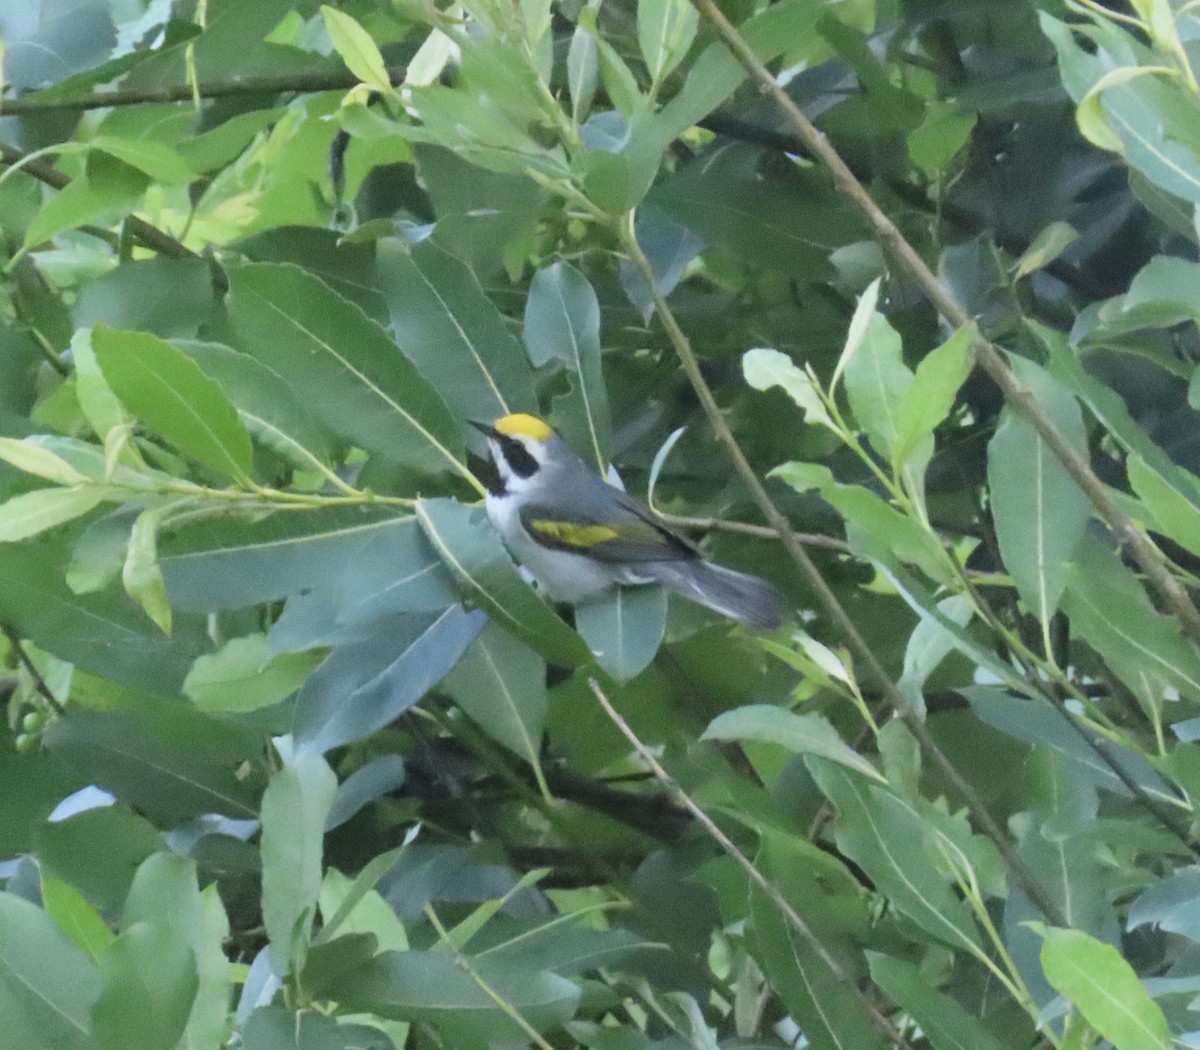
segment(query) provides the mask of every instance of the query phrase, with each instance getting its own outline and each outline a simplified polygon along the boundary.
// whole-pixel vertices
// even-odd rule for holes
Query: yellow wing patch
[[[517,413],[498,418],[493,425],[495,430],[502,434],[510,436],[526,436],[538,441],[547,441],[552,435],[553,431],[545,422],[529,414]]]
[[[534,520],[529,523],[532,529],[548,538],[568,546],[585,549],[620,537],[619,532],[612,528],[597,524],[586,524],[549,520]]]

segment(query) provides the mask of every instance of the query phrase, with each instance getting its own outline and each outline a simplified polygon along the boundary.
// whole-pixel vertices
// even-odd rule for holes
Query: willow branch
[[[1053,926],[1065,925],[1060,910],[1010,844],[1009,840],[968,781],[964,778],[935,741],[925,724],[908,703],[868,644],[766,490],[729,427],[701,371],[693,349],[663,295],[649,261],[635,239],[632,217],[621,233],[623,246],[648,285],[657,313],[664,326],[686,374],[711,425],[770,526],[775,531],[789,556],[800,570],[857,657],[879,684],[883,697],[916,738],[924,754],[934,762],[970,810],[975,820],[1001,853],[1010,871],[1039,911]]]
[[[142,245],[159,253],[179,258],[200,258],[197,254],[173,237],[144,220],[132,215],[127,218],[128,228]],[[25,152],[0,142],[0,164],[8,166],[20,163],[22,172],[60,191],[70,184],[71,178],[51,165],[40,160],[27,161]]]
[[[78,111],[145,104],[155,104],[190,101],[194,98],[191,85],[185,83],[176,85],[147,85],[92,92],[65,99],[56,98],[40,99],[37,92],[29,97],[0,100],[0,116],[15,116],[57,111]],[[360,80],[344,69],[295,70],[273,74],[241,75],[201,82],[197,85],[200,98],[218,98],[257,94],[303,93],[351,89],[359,84]],[[394,85],[402,83],[407,73],[405,66],[387,68],[389,80]]]
[[[1191,641],[1200,646],[1200,613],[1181,582],[1173,575],[1153,545],[1128,515],[1121,510],[1087,459],[1067,439],[1037,403],[1030,389],[1015,377],[1002,350],[981,335],[971,344],[976,363],[996,382],[1010,407],[1033,427],[1119,539],[1126,546],[1164,602],[1179,619]],[[811,153],[829,169],[836,188],[864,215],[877,235],[946,321],[958,329],[972,320],[965,307],[927,265],[921,256],[874,200],[829,141],[793,101],[742,36],[720,10],[714,0],[690,0],[697,10],[714,28],[763,93],[771,95],[789,125]]]
[[[908,1045],[891,1021],[859,987],[856,981],[830,953],[808,924],[754,864],[670,775],[611,703],[595,680],[589,679],[589,686],[607,715],[658,779],[700,823],[711,838],[735,861],[740,865],[754,883],[760,887],[795,931],[808,942],[833,976],[854,994],[880,1032],[896,1046]]]

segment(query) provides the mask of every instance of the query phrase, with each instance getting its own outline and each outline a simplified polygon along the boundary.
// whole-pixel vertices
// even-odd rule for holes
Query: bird
[[[536,579],[540,592],[553,601],[574,605],[592,600],[619,586],[658,584],[753,630],[773,630],[782,622],[783,602],[777,589],[765,579],[710,563],[693,543],[665,525],[655,512],[607,481],[543,420],[530,414],[514,412],[489,423],[470,421],[487,439],[493,470],[488,480],[485,504],[489,519],[512,557]]]

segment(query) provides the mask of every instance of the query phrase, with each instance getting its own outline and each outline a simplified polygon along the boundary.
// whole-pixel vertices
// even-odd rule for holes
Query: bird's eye
[[[502,452],[506,461],[514,474],[521,478],[530,478],[538,469],[539,465],[537,460],[519,440],[503,436],[500,440]]]

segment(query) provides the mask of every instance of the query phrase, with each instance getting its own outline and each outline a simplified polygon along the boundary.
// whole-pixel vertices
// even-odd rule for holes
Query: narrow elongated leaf
[[[210,712],[229,712],[248,711],[275,704],[296,692],[322,659],[319,653],[292,653],[273,656],[268,652],[266,635],[255,634],[229,640],[218,652],[198,657],[184,682],[183,691],[199,709]]]
[[[1024,603],[1044,625],[1055,611],[1066,583],[1066,566],[1083,537],[1092,505],[1067,474],[1063,466],[1029,424],[1010,411],[1005,414],[988,448],[988,476],[992,507],[1000,553]],[[1020,379],[1032,389],[1040,407],[1077,449],[1086,449],[1086,436],[1079,407],[1073,397],[1040,368],[1023,358],[1012,363]]]
[[[347,1010],[372,1012],[389,1019],[430,1021],[437,1025],[454,1045],[474,1045],[482,1041],[518,1041],[529,1038],[498,1005],[449,955],[429,951],[384,952],[363,968],[347,973],[343,982],[327,991]],[[494,966],[482,959],[473,961],[474,968],[503,1001],[517,1010],[528,1024],[541,1031],[564,1023],[574,1014],[581,990],[572,982],[547,972],[524,971],[504,966]]]
[[[459,430],[444,401],[380,327],[359,308],[296,266],[261,263],[239,267],[231,272],[230,316],[246,350],[283,378],[324,424],[355,443],[429,473],[449,470],[471,477],[461,460],[462,442]],[[321,389],[325,395],[315,401],[310,394]]]
[[[18,440],[10,437],[0,437],[0,459],[19,470],[62,485],[74,485],[88,480],[87,476],[81,473],[65,460],[49,449],[33,441]]]
[[[871,976],[887,998],[899,1005],[916,1020],[925,1036],[936,1050],[1005,1050],[1004,1045],[976,1018],[972,1016],[951,996],[937,990],[914,964],[876,953],[868,953]]]
[[[157,557],[157,541],[159,525],[168,508],[158,507],[143,511],[134,522],[122,571],[122,581],[128,594],[141,605],[148,615],[168,636],[172,631],[172,614]]]
[[[311,469],[316,464],[328,464],[332,456],[330,435],[301,404],[285,382],[256,358],[219,344],[177,339],[172,344],[196,361],[203,371],[222,386],[252,436],[300,469]]]
[[[803,715],[768,705],[749,705],[723,713],[711,722],[702,735],[702,739],[727,740],[751,740],[779,744],[795,754],[813,754],[840,764],[880,783],[887,782],[872,764],[843,742],[832,725],[823,717],[816,715]]]
[[[126,1050],[131,1044],[151,1050],[174,1050],[182,1035],[195,998],[198,982],[195,957],[191,949],[166,926],[148,922],[137,922],[128,927],[105,951],[99,962],[103,986],[91,1013],[97,1046],[102,1050]]]
[[[142,863],[134,878],[122,917],[122,928],[129,929],[139,922],[164,927],[195,957],[197,980],[196,994],[187,1020],[183,1043],[185,1050],[214,1050],[223,1043],[233,984],[233,967],[225,955],[222,945],[229,932],[229,924],[215,884],[199,890],[195,861],[175,854],[157,853]]]
[[[113,496],[112,490],[102,486],[91,485],[78,487],[43,489],[16,496],[0,505],[0,543],[23,540],[82,516]]]
[[[621,682],[634,678],[650,665],[657,653],[665,631],[669,598],[663,588],[656,586],[618,587],[601,598],[576,606],[576,629],[591,649],[599,665]]]
[[[321,885],[324,824],[335,797],[338,781],[322,756],[310,750],[285,757],[285,767],[273,775],[262,800],[262,901],[263,919],[269,941],[272,970],[282,979],[294,963],[302,963],[308,943]]]
[[[219,473],[240,481],[247,481],[251,468],[251,448],[249,438],[234,408],[218,385],[203,374],[193,361],[158,337],[142,332],[124,332],[97,325],[92,334],[93,347],[106,381],[132,414],[190,458]]]
[[[448,500],[424,500],[417,507],[417,517],[428,538],[459,582],[464,594],[485,609],[497,624],[523,640],[549,661],[575,667],[591,658],[587,646],[533,591],[523,580],[482,513]]]
[[[404,762],[400,755],[390,754],[375,759],[358,769],[339,785],[337,796],[326,822],[326,832],[349,820],[365,806],[402,786],[406,778]]]
[[[811,375],[803,371],[785,354],[769,348],[758,348],[746,352],[743,356],[743,371],[747,382],[757,390],[767,390],[774,386],[780,386],[804,412],[806,422],[824,425],[834,430],[834,423],[818,394],[815,382]]]
[[[1184,637],[1178,620],[1158,614],[1135,575],[1121,563],[1120,556],[1091,540],[1080,545],[1066,571],[1067,586],[1062,605],[1072,618],[1075,632],[1085,638],[1110,667],[1136,693],[1140,693],[1147,681],[1158,690],[1157,700],[1162,700],[1161,685],[1169,685],[1193,700],[1200,700],[1200,659]]]
[[[757,951],[756,958],[762,970],[785,1004],[789,1012],[800,1024],[814,1050],[869,1050],[885,1045],[846,983],[834,974],[812,945],[785,920],[775,903],[757,885],[750,885],[750,911]]]
[[[1168,1050],[1173,1045],[1170,1029],[1161,1009],[1116,947],[1097,940],[1080,930],[1044,928],[1041,961],[1047,978],[1057,991],[1073,1003],[1092,1026],[1118,1050]]]
[[[1200,504],[1191,500],[1168,480],[1154,470],[1140,456],[1130,455],[1126,462],[1130,482],[1135,491],[1152,514],[1157,530],[1200,557]]]
[[[327,5],[322,5],[320,10],[331,41],[348,68],[362,82],[387,95],[394,94],[383,58],[372,37],[352,16]]]
[[[970,909],[938,872],[934,865],[937,856],[930,826],[904,802],[884,789],[869,785],[837,765],[810,755],[804,759],[821,789],[838,810],[836,836],[839,848],[867,871],[877,887],[903,913],[938,941],[959,950],[981,948],[980,936]]]
[[[43,870],[40,883],[43,905],[47,914],[54,920],[55,924],[94,960],[98,957],[113,940],[115,936],[97,909],[72,885],[48,871]]]
[[[698,24],[698,12],[685,0],[639,0],[637,23],[639,47],[652,78],[656,83],[682,61],[695,37]]]
[[[387,297],[391,328],[405,354],[461,417],[486,423],[512,412],[537,412],[531,370],[521,347],[469,267],[432,239],[413,245],[394,237],[380,242],[377,256],[381,282]]]
[[[971,345],[977,334],[976,324],[970,323],[959,330],[944,343],[922,359],[915,372],[913,382],[903,390],[897,410],[897,431],[892,450],[892,463],[899,471],[909,458],[946,418],[952,409],[958,391],[972,369]]]
[[[156,740],[135,717],[123,713],[74,710],[53,722],[44,736],[45,744],[53,752],[99,786],[148,813],[179,820],[214,812],[241,819],[253,819],[258,815],[251,789],[236,779],[233,770],[209,764]]]
[[[367,553],[380,551],[382,561],[389,556],[383,549],[399,541],[412,522],[373,508],[328,508],[314,511],[276,514],[251,523],[225,518],[201,521],[161,540],[160,560],[171,604],[178,610],[209,611],[240,608],[280,598],[333,581]],[[382,564],[372,562],[371,570],[377,583]]]
[[[296,699],[294,734],[299,749],[324,751],[364,737],[388,724],[411,707],[454,666],[486,622],[486,616],[479,610],[466,611],[456,604],[435,617],[421,616],[392,617],[378,622],[373,633],[364,640],[338,647],[311,676]]]
[[[560,432],[581,455],[594,461],[601,473],[606,473],[611,453],[611,422],[601,363],[599,302],[589,282],[578,270],[561,261],[537,272],[531,284],[524,315],[524,340],[533,364],[541,366],[552,360],[560,360],[575,376],[572,410],[558,420]]]
[[[492,622],[487,626],[447,677],[444,687],[460,707],[490,735],[534,766],[539,767],[543,726],[548,707],[545,684],[545,662],[525,644]]]
[[[0,893],[0,1005],[5,1027],[4,1037],[10,1046],[54,1046],[69,1050],[88,1050],[92,1049],[90,1011],[102,985],[99,973],[81,949],[68,939],[41,908],[11,893]]]

